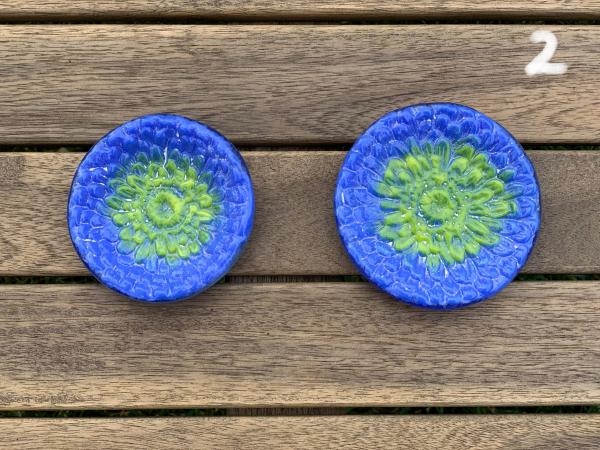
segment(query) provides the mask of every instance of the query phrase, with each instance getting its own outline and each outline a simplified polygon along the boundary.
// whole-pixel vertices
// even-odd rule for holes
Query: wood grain
[[[182,25],[174,26],[152,25],[16,25],[0,27],[0,58],[2,65],[0,124],[0,144],[89,144],[123,121],[142,114],[161,112],[181,113],[212,125],[237,143],[259,145],[353,142],[369,124],[386,112],[412,103],[453,101],[473,106],[504,124],[521,142],[552,143],[600,143],[600,99],[597,94],[600,59],[592,57],[600,45],[600,29],[593,26],[549,26],[543,28],[555,31],[560,43],[553,60],[571,65],[567,75],[527,77],[523,69],[544,47],[529,43],[529,35],[541,26],[452,25],[382,26],[256,25],[228,26]]]
[[[600,282],[515,282],[495,298],[471,308],[446,313],[422,310],[395,301],[364,283],[221,284],[203,293],[199,298],[167,306],[149,305],[127,300],[99,285],[0,285],[0,362],[0,409],[99,409],[217,407],[293,407],[493,405],[600,404],[600,337],[597,333],[600,316]]]
[[[222,448],[226,449],[237,448],[269,449],[278,448],[374,448],[463,450],[469,448],[486,449],[572,449],[597,448],[600,444],[600,417],[595,415],[481,415],[477,416],[389,416],[242,418],[147,418],[125,419],[4,419],[0,422],[3,444],[9,448],[36,449],[42,447],[59,448],[146,449],[151,442],[153,448]]]
[[[336,177],[345,153],[337,151],[248,151],[243,153],[253,179],[256,197],[256,212],[255,227],[249,244],[231,275],[340,275],[357,273],[339,241],[333,214],[332,201]],[[72,176],[82,155],[78,153],[2,153],[0,157],[0,236],[0,275],[89,275],[71,245],[66,224],[66,203]],[[539,239],[525,270],[529,273],[600,273],[600,202],[600,151],[529,151],[542,185],[543,221]]]
[[[192,18],[209,19],[262,20],[307,20],[314,19],[341,20],[358,19],[470,19],[492,18],[549,19],[568,18],[587,19],[600,17],[600,2],[596,0],[537,0],[528,2],[523,0],[424,0],[418,2],[407,0],[229,0],[225,2],[216,0],[51,0],[5,0],[0,2],[0,20],[56,20],[77,19],[82,20],[160,18],[188,19]]]

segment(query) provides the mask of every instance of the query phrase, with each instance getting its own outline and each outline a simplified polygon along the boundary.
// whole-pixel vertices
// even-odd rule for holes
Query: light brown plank
[[[472,308],[447,313],[422,310],[399,303],[364,283],[314,283],[218,285],[196,299],[165,306],[135,303],[96,285],[0,285],[0,409],[243,407],[306,407],[462,405],[600,404],[600,340],[597,324],[600,319],[600,282],[517,282],[496,297]]]
[[[592,57],[600,45],[600,29],[593,26],[551,26],[542,28],[556,31],[560,44],[553,61],[571,64],[567,75],[528,78],[523,69],[544,47],[529,43],[530,34],[541,26],[448,25],[380,26],[251,25],[246,26],[79,25],[0,26],[0,58],[2,65],[0,124],[0,144],[45,144],[90,143],[121,122],[135,116],[162,111],[180,113],[207,122],[238,143],[259,144],[287,144],[352,142],[374,120],[389,110],[417,102],[454,101],[471,105],[499,120],[523,142],[600,142],[600,99],[597,94],[600,59]]]
[[[345,153],[336,151],[246,151],[244,157],[248,164],[256,191],[256,213],[255,226],[250,243],[239,261],[232,270],[231,275],[340,275],[357,273],[341,245],[338,237],[333,214],[332,201],[337,173]],[[66,203],[72,175],[82,155],[78,153],[0,153],[0,239],[0,275],[89,275],[71,245],[66,224]],[[600,272],[600,202],[600,151],[530,151],[542,187],[543,223],[539,239],[525,271],[531,273],[585,273]]]
[[[285,448],[342,448],[451,449],[477,448],[482,450],[503,448],[510,449],[551,449],[596,448],[600,445],[600,417],[596,415],[483,415],[479,416],[403,416],[239,418],[147,418],[125,419],[11,419],[0,421],[0,428],[4,446],[23,449],[60,448],[147,449],[150,442],[153,448],[245,448],[262,449]]]
[[[78,19],[86,20],[144,18],[186,18],[256,20],[283,19],[299,20],[320,19],[337,20],[360,19],[436,19],[521,18],[596,18],[600,16],[600,3],[596,0],[538,0],[534,1],[514,0],[495,1],[491,0],[425,0],[418,2],[407,0],[284,0],[230,0],[226,2],[211,0],[172,0],[167,2],[158,0],[20,0],[0,1],[0,18],[5,20]]]

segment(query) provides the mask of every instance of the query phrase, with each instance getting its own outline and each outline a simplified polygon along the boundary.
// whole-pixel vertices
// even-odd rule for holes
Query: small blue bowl
[[[140,117],[122,125],[105,135],[85,156],[75,173],[68,202],[68,226],[72,242],[81,259],[95,277],[110,288],[133,299],[151,302],[165,302],[179,300],[198,293],[215,283],[226,274],[239,256],[251,233],[254,213],[254,196],[250,176],[241,156],[231,143],[216,131],[200,123],[181,116],[160,114]]]
[[[426,308],[450,309],[475,303],[494,295],[509,283],[524,265],[534,245],[540,224],[540,192],[533,166],[516,140],[507,130],[483,114],[469,107],[448,103],[410,106],[387,114],[375,122],[361,135],[347,155],[338,176],[334,204],[338,230],[343,243],[352,260],[367,279],[397,299]]]

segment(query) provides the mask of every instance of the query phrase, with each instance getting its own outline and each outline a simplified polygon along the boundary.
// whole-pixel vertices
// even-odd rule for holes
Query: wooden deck
[[[498,406],[600,405],[600,281],[517,281],[491,301],[450,313],[423,311],[394,301],[366,283],[340,280],[357,273],[339,243],[331,205],[335,178],[346,150],[362,130],[383,113],[408,104],[431,101],[455,101],[475,107],[501,122],[523,143],[536,168],[542,188],[543,222],[539,241],[524,272],[531,274],[600,274],[600,150],[600,57],[600,29],[590,21],[600,19],[600,1],[283,0],[15,0],[0,2],[0,147],[0,276],[89,276],[70,244],[66,223],[66,202],[72,175],[85,150],[111,128],[132,117],[153,112],[176,112],[213,125],[241,147],[256,189],[256,220],[251,242],[227,282],[208,290],[197,299],[166,306],[140,304],[122,298],[95,283],[43,284],[0,284],[0,411],[226,408],[227,417],[59,418],[0,419],[2,445],[26,448],[53,447],[290,448],[354,447],[431,448],[580,448],[600,446],[600,417],[594,414],[446,415],[339,415],[347,407]],[[543,47],[528,40],[536,29],[554,30],[560,44],[552,61],[570,64],[566,75],[527,77],[523,69]]]

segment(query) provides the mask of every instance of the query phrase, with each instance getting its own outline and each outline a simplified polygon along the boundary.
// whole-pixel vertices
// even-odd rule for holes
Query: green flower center
[[[454,215],[456,210],[457,205],[448,192],[441,189],[435,189],[428,192],[423,193],[420,200],[420,209],[424,216],[433,221],[439,221],[448,219]]]
[[[390,160],[384,173],[383,180],[375,186],[375,190],[382,199],[380,203],[386,215],[379,227],[379,235],[390,243],[399,252],[417,252],[426,257],[429,264],[435,266],[443,261],[447,264],[462,262],[467,255],[476,256],[483,246],[493,246],[500,240],[499,233],[503,226],[500,219],[516,211],[517,205],[514,199],[519,193],[507,188],[507,183],[515,175],[510,171],[498,172],[485,154],[479,153],[472,147],[467,145],[452,149],[447,142],[440,142],[435,147],[428,143],[421,148],[414,146],[406,156]]]
[[[208,175],[198,173],[191,161],[185,157],[164,161],[150,161],[145,154],[140,154],[135,161],[123,169],[108,183],[115,193],[105,200],[114,224],[120,228],[118,251],[124,254],[134,253],[135,261],[139,262],[156,257],[163,257],[171,264],[200,252],[201,247],[210,240],[210,224],[220,211],[217,195],[208,191]]]
[[[151,196],[146,208],[147,214],[148,216],[157,227],[170,227],[181,221],[181,216],[186,202],[173,192],[167,191],[160,191]]]

